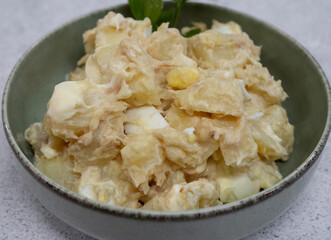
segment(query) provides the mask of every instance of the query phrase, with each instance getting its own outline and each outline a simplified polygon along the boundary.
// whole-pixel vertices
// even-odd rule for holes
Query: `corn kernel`
[[[199,81],[199,73],[196,68],[185,66],[181,67],[178,67],[173,69],[167,74],[166,78],[168,85],[174,88],[183,89],[184,89]]]

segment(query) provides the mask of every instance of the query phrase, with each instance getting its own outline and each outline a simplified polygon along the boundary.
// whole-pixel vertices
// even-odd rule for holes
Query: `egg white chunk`
[[[137,108],[131,109],[126,112],[127,120],[125,124],[125,133],[128,134],[135,134],[150,133],[157,129],[160,129],[169,126],[168,122],[167,122],[154,106],[144,106]]]
[[[242,32],[241,27],[237,24],[233,22],[223,23],[221,23],[215,20],[214,19],[212,23],[212,27],[211,29],[221,33],[224,34],[240,34]]]

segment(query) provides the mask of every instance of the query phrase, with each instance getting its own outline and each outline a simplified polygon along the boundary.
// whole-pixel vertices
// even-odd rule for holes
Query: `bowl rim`
[[[324,72],[319,64],[309,51],[290,36],[272,25],[247,14],[218,5],[204,3],[190,2],[189,4],[198,7],[202,5],[222,9],[254,21],[282,35],[295,44],[317,69],[323,81],[328,101],[328,108],[327,117],[323,132],[321,137],[314,149],[302,164],[286,177],[270,188],[244,199],[223,205],[201,209],[184,211],[157,211],[133,209],[108,204],[89,199],[71,191],[53,181],[40,172],[28,159],[23,153],[14,138],[9,124],[7,104],[8,100],[8,96],[15,73],[28,54],[38,47],[40,43],[49,38],[57,32],[71,24],[89,16],[113,10],[112,9],[126,6],[129,4],[121,4],[98,10],[80,16],[63,24],[40,39],[29,48],[21,57],[15,65],[9,76],[4,89],[2,101],[2,118],[3,126],[7,140],[12,150],[15,154],[18,160],[31,175],[41,184],[53,191],[61,197],[87,208],[109,214],[122,217],[147,220],[168,221],[176,221],[191,220],[223,215],[254,205],[271,197],[280,192],[291,185],[307,172],[310,167],[316,162],[325,146],[331,129],[331,94],[330,85]]]

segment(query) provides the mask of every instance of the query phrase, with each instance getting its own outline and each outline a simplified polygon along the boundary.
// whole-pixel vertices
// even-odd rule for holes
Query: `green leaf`
[[[173,27],[177,27],[178,21],[182,6],[186,3],[186,0],[174,0],[172,1],[176,2],[177,5],[174,19],[173,23]]]
[[[184,34],[182,35],[187,38],[188,38],[200,33],[201,31],[201,29],[199,28],[194,28],[196,29],[191,29],[191,30]]]
[[[144,13],[145,17],[149,17],[151,21],[152,25],[154,25],[158,19],[163,9],[164,2],[163,4],[162,0],[145,0],[145,4]]]
[[[187,0],[172,0],[175,2],[178,4],[179,4],[183,5],[186,1]]]
[[[170,9],[166,11],[162,12],[161,13],[158,20],[157,19],[156,25],[159,26],[163,23],[166,22],[171,22],[173,19],[176,9],[174,8]]]
[[[145,0],[129,0],[129,5],[131,12],[135,19],[139,20],[143,20],[145,17],[144,11],[145,5]]]
[[[163,9],[163,7],[164,3],[160,0],[129,0],[129,5],[132,15],[138,20],[142,20],[146,17],[150,18],[152,25],[156,25],[155,24],[159,17]]]
[[[129,5],[131,12],[135,19],[142,20],[146,17],[150,18],[152,26],[153,26],[153,30],[156,30],[158,26],[165,22],[172,22],[172,27],[176,27],[178,22],[179,17],[182,6],[188,1],[186,0],[173,0],[176,4],[176,8],[175,8],[162,12],[164,4],[162,0],[129,0]]]

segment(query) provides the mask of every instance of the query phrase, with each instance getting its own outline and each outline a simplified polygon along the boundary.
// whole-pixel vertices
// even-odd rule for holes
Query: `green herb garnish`
[[[183,5],[185,4],[186,0],[174,0],[172,1],[176,2],[177,5],[174,19],[173,24],[172,26],[175,27],[177,27],[179,17],[180,13],[181,10]]]
[[[164,3],[160,0],[129,0],[129,3],[130,9],[134,17],[138,20],[142,20],[146,17],[148,17],[151,21],[153,28],[157,27],[157,22],[160,16],[163,9]]]
[[[187,32],[184,34],[182,35],[187,38],[188,38],[200,33],[201,31],[201,29],[199,28],[194,28],[196,29],[192,29]]]
[[[165,22],[169,22],[173,21],[174,13],[175,15],[176,9],[174,8],[172,8],[166,11],[161,12],[160,16],[159,17],[159,18],[156,23],[157,27],[161,25],[161,24]]]
[[[177,27],[178,22],[181,10],[183,6],[188,0],[172,0],[176,3],[176,7],[170,9],[166,11],[163,10],[164,4],[162,0],[129,0],[129,5],[132,15],[138,20],[142,20],[146,17],[150,18],[153,29],[154,32],[162,23],[166,22],[170,22],[172,27]],[[193,29],[183,35],[186,37],[190,37],[201,32],[201,29]]]

